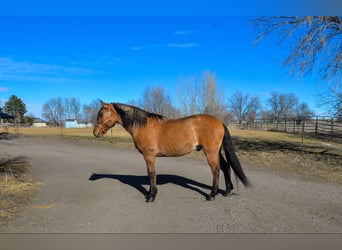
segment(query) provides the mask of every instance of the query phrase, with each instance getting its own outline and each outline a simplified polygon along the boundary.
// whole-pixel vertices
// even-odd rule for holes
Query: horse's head
[[[114,108],[112,104],[105,103],[101,101],[102,106],[99,111],[97,116],[97,120],[93,130],[93,133],[95,137],[101,137],[112,127],[117,123],[122,121],[120,117]]]

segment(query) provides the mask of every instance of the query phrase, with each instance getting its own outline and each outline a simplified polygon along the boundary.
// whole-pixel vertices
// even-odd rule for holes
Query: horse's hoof
[[[231,196],[232,194],[232,190],[225,190],[227,191],[223,191],[222,194],[224,197]]]
[[[148,197],[147,195],[146,202],[149,202],[147,203],[152,202],[155,200],[156,195],[149,195]]]
[[[211,201],[215,200],[215,196],[209,195],[207,195],[206,199],[207,201]]]

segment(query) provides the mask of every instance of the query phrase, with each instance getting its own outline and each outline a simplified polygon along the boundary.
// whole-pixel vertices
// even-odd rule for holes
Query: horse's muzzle
[[[94,128],[93,133],[94,136],[98,138],[102,138],[103,136],[103,134],[101,130],[97,128]]]

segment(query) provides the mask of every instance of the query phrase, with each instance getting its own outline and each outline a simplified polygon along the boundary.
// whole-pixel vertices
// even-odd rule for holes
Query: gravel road
[[[64,139],[59,139],[28,137],[20,137],[16,139],[1,141],[0,152],[14,157],[23,156],[28,158],[32,166],[33,175],[43,184],[31,203],[21,211],[15,219],[0,227],[0,233],[37,233],[41,232],[54,233],[88,232],[105,233],[254,233],[276,233],[281,232],[296,233],[301,232],[306,233],[327,232],[342,233],[342,190],[341,185],[325,182],[311,178],[305,178],[299,175],[283,173],[272,173],[244,165],[245,172],[252,182],[254,188],[246,189],[241,184],[234,189],[233,195],[226,197],[218,195],[214,201],[209,202],[205,200],[205,194],[209,193],[212,179],[209,167],[206,162],[188,157],[168,158],[158,158],[156,164],[159,188],[157,197],[154,203],[145,203],[144,196],[148,187],[145,164],[141,155],[135,150],[114,149],[101,143],[79,143]],[[222,173],[220,187],[224,187]]]

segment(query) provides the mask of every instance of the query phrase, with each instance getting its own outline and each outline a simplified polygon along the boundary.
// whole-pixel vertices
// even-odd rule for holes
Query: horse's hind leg
[[[221,153],[219,153],[220,163],[220,167],[224,174],[225,179],[226,189],[223,193],[223,196],[228,196],[231,192],[233,188],[233,185],[231,181],[230,175],[230,171],[229,164],[223,157]]]
[[[219,191],[219,178],[220,170],[218,162],[219,161],[217,153],[211,153],[204,151],[205,155],[206,155],[209,166],[210,166],[213,177],[213,181],[211,193],[208,195],[206,199],[209,201],[214,200]]]

